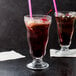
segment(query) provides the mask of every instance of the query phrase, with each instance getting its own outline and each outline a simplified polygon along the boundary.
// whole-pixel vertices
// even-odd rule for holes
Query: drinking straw
[[[58,15],[58,14],[56,2],[57,1],[53,0],[54,7],[56,14],[57,17]]]
[[[31,0],[28,0],[29,10],[30,17],[32,18],[32,9]]]
[[[48,13],[47,12],[47,16],[51,11],[52,13],[52,9],[50,9]]]
[[[54,7],[56,15],[57,17],[58,15],[58,14],[56,2],[57,1],[53,0]],[[60,33],[59,24],[58,26],[58,32],[60,37],[61,37]]]
[[[58,15],[58,14],[56,2],[57,1],[53,0],[54,7],[56,15],[57,17]],[[63,41],[61,37],[59,25],[58,26],[58,31],[60,38],[60,39],[63,43]]]

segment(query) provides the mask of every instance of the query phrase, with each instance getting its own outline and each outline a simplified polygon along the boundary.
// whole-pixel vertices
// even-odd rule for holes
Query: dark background
[[[28,53],[29,48],[28,46],[26,34],[26,30],[24,22],[24,15],[25,15],[29,14],[28,9],[28,3],[27,1],[29,0],[0,0],[0,52],[2,51],[6,51],[14,49],[14,50],[26,55],[26,57],[22,59],[18,59],[14,60],[0,62],[0,76],[76,76],[76,58],[55,58],[51,57],[48,55],[49,53],[44,57],[46,62],[48,62],[50,66],[48,69],[38,72],[34,71],[32,71],[26,68],[26,64],[32,60],[28,55],[30,53]],[[53,12],[54,14],[54,9],[52,0],[32,0],[33,15],[34,14],[45,14],[51,9],[53,9],[53,11],[50,15],[52,16],[52,22],[49,33],[49,42],[47,47],[47,51],[48,53],[50,48],[56,49],[60,49],[60,47],[58,43],[57,30],[55,18]],[[76,0],[56,0],[57,2],[58,10],[71,10],[76,11]],[[71,49],[76,48],[76,27],[74,33],[72,41],[72,43],[70,47]]]
[[[26,49],[28,50],[29,49],[27,41],[26,32],[26,30],[24,22],[24,15],[25,15],[29,14],[28,7],[28,0],[0,0],[0,49],[3,49],[1,50],[0,51],[7,50],[15,49],[13,50],[20,49],[22,50],[21,52],[21,53],[25,52],[23,50]],[[33,14],[45,14],[51,9],[53,9],[53,11],[50,15],[52,16],[52,23],[50,29],[50,31],[49,36],[50,34],[49,42],[47,48],[48,51],[51,48],[58,49],[60,48],[58,43],[57,30],[56,23],[53,12],[54,12],[54,9],[52,0],[32,0],[32,4]],[[71,10],[76,11],[76,0],[56,0],[57,2],[58,10]],[[72,48],[76,48],[76,34],[74,31],[74,33],[71,46],[69,47]]]

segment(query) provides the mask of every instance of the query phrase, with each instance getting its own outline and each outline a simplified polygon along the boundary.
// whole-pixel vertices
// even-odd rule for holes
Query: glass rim
[[[39,14],[34,14],[31,16],[49,16],[51,15]],[[30,15],[28,14],[23,16],[29,16],[30,18]]]
[[[54,14],[56,17],[61,16],[60,14],[64,14],[65,15],[69,13],[71,14],[68,16],[73,16],[73,18],[76,14],[76,11],[58,11],[58,16],[57,16],[55,11]]]
[[[27,19],[31,21],[33,19],[38,19],[45,18],[46,17],[50,23],[52,20],[52,16],[48,15],[37,14],[33,14],[31,19],[30,15],[25,15],[24,18],[24,22],[28,20]]]
[[[58,13],[62,13],[65,12],[63,13],[72,12],[76,12],[76,11],[68,11],[64,10],[62,11],[58,11]]]
[[[32,15],[33,19],[35,17],[45,17],[52,18],[52,16],[48,15],[38,14],[34,14]],[[24,19],[25,17],[29,17],[30,19],[30,15],[24,15]]]

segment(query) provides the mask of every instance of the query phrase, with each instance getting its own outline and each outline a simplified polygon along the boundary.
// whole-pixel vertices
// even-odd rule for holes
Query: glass
[[[35,70],[44,69],[50,66],[49,65],[49,64],[45,62],[44,63],[42,59],[43,57],[46,53],[46,47],[48,42],[49,34],[49,26],[50,28],[51,20],[52,20],[50,16],[46,15],[33,15],[33,17],[31,18],[28,16],[24,16],[24,21],[26,26],[27,32],[27,37],[30,50],[30,53],[33,59],[33,61],[31,63],[27,64],[27,67],[31,69],[35,69],[33,70],[37,69]]]
[[[72,11],[65,11],[61,12],[58,12],[58,14],[57,16],[55,12],[56,23],[57,22],[58,33],[58,37],[61,48],[61,50],[57,52],[56,53],[56,54],[61,55],[62,54],[63,55],[67,55],[71,54],[69,50],[69,46],[70,47],[73,34],[74,30],[74,26],[75,16],[76,13]]]

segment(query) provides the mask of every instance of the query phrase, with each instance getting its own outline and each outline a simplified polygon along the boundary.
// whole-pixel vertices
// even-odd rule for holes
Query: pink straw
[[[30,17],[32,18],[32,9],[31,0],[28,0],[29,10]]]
[[[56,16],[58,16],[58,14],[56,2],[57,1],[53,0],[54,8],[55,8]],[[61,41],[62,43],[63,41],[61,37],[59,25],[58,26],[58,31]]]
[[[58,14],[56,2],[57,1],[53,0],[54,7],[56,14],[57,17],[58,15]]]

